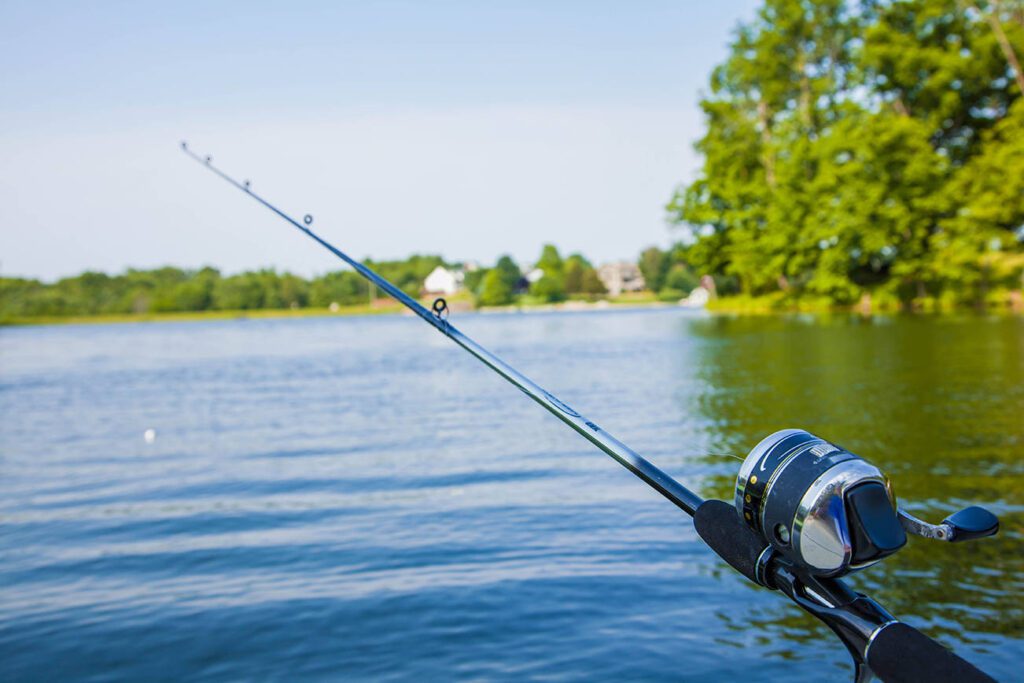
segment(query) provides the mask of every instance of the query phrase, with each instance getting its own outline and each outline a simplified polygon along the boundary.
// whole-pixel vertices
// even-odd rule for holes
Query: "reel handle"
[[[970,506],[949,516],[940,524],[931,524],[917,518],[901,508],[897,510],[899,521],[906,532],[926,538],[948,542],[958,542],[972,540],[993,535],[998,532],[999,520],[994,514],[980,506]]]
[[[994,679],[918,630],[902,622],[896,622],[883,627],[868,646],[867,665],[884,683],[914,683],[918,681],[928,681],[932,683],[996,683]]]

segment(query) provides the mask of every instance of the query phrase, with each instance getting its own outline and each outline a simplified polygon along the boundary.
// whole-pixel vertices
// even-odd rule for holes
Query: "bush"
[[[686,297],[686,293],[680,290],[668,287],[664,287],[657,295],[657,300],[664,302],[677,302]]]

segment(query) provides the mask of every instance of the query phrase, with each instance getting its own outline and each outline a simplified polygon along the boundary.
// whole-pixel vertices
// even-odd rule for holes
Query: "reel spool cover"
[[[819,576],[838,576],[870,565],[894,553],[906,543],[906,535],[897,516],[895,499],[887,478],[878,468],[852,453],[803,430],[788,429],[774,433],[760,442],[745,459],[737,477],[735,503],[741,519],[780,552]]]

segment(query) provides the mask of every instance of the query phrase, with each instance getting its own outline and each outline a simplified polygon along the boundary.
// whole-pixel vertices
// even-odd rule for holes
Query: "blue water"
[[[1,329],[0,337],[0,680],[72,680],[786,680],[847,680],[851,670],[839,642],[776,594],[750,586],[720,563],[699,540],[685,515],[419,320],[395,316]],[[726,496],[741,455],[769,430],[792,426],[823,427],[870,450],[886,442],[869,400],[850,407],[851,418],[825,413],[836,405],[835,386],[786,387],[766,406],[757,349],[793,338],[814,348],[834,340],[904,334],[894,323],[715,322],[695,313],[666,311],[458,316],[460,327],[682,481],[708,495]],[[974,494],[1011,520],[994,552],[974,551],[975,580],[949,552],[929,560],[919,548],[891,560],[893,582],[867,579],[887,605],[996,675],[1010,677],[1023,651],[1020,598],[1021,429],[1012,416],[1024,403],[1013,373],[1024,373],[1024,331],[1017,321],[963,322],[963,333],[1017,349],[963,379],[991,393],[1006,411],[984,466],[1005,488],[943,482],[925,502],[940,512]],[[951,440],[948,454],[930,452],[931,463],[974,446],[966,433]],[[805,349],[783,353],[795,369],[809,362]],[[911,403],[937,398],[924,388],[904,398]],[[886,366],[867,371],[900,383]],[[871,390],[871,377],[860,377],[855,391]],[[886,353],[910,353],[894,342]]]

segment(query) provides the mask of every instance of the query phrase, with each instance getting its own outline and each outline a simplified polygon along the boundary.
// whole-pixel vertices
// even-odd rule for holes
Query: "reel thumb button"
[[[852,565],[859,565],[881,559],[893,553],[905,545],[907,539],[885,487],[879,482],[865,482],[854,487],[846,492],[845,499],[853,547]]]

